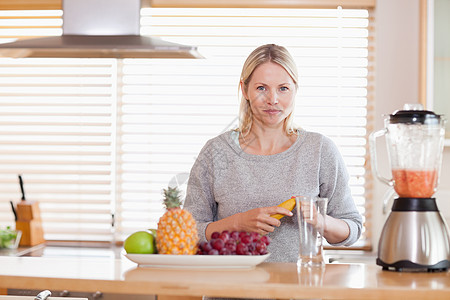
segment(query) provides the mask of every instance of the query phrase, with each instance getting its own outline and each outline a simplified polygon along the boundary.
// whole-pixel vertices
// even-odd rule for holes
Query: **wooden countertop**
[[[382,271],[380,267],[374,264],[327,264],[323,272],[297,272],[297,266],[293,263],[263,263],[251,269],[212,269],[154,268],[140,267],[126,258],[64,257],[0,257],[0,288],[31,289],[69,290],[73,291],[133,294],[195,296],[205,295],[223,297],[252,297],[286,299],[294,298],[351,299],[450,299],[450,272],[430,273],[403,273],[388,271]]]

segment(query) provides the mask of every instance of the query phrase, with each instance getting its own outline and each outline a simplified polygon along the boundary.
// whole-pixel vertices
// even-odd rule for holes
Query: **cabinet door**
[[[450,58],[450,0],[434,0],[434,50],[432,54],[433,56],[434,70],[433,74],[434,80],[432,88],[434,92],[433,101],[433,109],[438,113],[446,115],[448,121],[446,128],[446,138],[450,138]]]
[[[446,145],[450,145],[450,0],[422,0],[421,10],[422,20],[422,43],[421,48],[423,51],[421,66],[425,75],[420,77],[422,82],[425,79],[426,83],[421,82],[425,87],[426,92],[420,93],[423,102],[425,102],[427,109],[432,110],[437,113],[445,115],[447,120],[446,129]]]

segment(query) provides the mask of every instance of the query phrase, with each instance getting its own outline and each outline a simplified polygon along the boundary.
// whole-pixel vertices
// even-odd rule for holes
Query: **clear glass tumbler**
[[[325,265],[323,250],[323,233],[328,199],[324,198],[308,196],[296,196],[296,205],[299,228],[300,243],[299,248],[299,255],[297,263],[298,267],[324,267]]]

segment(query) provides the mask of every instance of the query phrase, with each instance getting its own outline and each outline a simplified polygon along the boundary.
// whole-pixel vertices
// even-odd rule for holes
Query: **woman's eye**
[[[287,91],[290,89],[287,87],[280,87],[280,91]]]
[[[265,91],[265,87],[263,86],[259,86],[258,85],[257,90],[264,91]]]

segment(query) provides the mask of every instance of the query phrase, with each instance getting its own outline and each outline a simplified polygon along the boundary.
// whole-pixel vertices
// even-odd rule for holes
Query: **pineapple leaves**
[[[163,202],[166,209],[177,208],[181,207],[182,203],[181,196],[181,191],[176,187],[168,187],[167,189],[163,189],[164,198]]]

